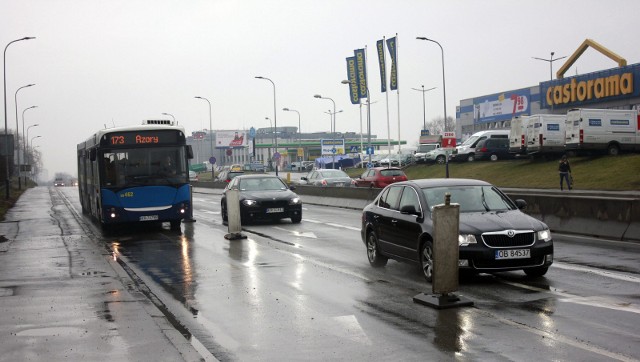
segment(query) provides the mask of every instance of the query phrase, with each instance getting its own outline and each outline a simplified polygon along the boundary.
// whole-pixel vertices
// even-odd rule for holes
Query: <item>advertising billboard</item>
[[[516,116],[525,115],[530,114],[530,104],[531,99],[530,88],[522,89],[475,98],[473,99],[474,109],[474,124],[482,123],[509,120]]]
[[[242,148],[248,146],[248,136],[246,131],[242,130],[237,130],[233,131],[216,131],[216,148]]]
[[[344,139],[334,139],[336,140],[328,139],[321,139],[321,154],[324,156],[341,155],[345,155],[345,143]]]

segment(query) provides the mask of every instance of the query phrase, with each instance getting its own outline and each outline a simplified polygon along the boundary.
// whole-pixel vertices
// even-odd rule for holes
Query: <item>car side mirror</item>
[[[515,199],[515,203],[519,210],[525,210],[527,206],[527,204],[525,200],[521,199],[517,199],[516,201]]]
[[[402,214],[406,214],[420,216],[420,212],[417,211],[414,205],[406,205],[400,208],[401,215]]]
[[[293,191],[294,190],[297,188],[293,185],[291,185],[290,184],[289,189]]]

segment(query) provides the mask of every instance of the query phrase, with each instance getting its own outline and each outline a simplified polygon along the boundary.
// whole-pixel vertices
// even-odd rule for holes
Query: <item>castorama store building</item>
[[[502,92],[469,99],[461,100],[456,112],[456,136],[465,139],[475,132],[491,129],[509,129],[513,117],[524,115],[543,114],[565,114],[572,108],[624,109],[640,109],[640,63],[630,65],[622,58],[592,40],[587,39],[583,43],[556,73],[557,79],[540,83],[536,86]],[[589,46],[595,49],[618,63],[618,67],[566,78],[563,75]]]

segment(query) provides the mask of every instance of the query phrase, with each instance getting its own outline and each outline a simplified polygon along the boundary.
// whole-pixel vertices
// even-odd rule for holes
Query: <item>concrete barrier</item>
[[[640,192],[616,192],[571,190],[571,192],[561,192],[557,190],[535,190],[504,188],[503,191],[512,199],[524,199],[527,203],[526,213],[544,222],[555,232],[578,234],[620,240],[636,241],[640,242]],[[304,203],[330,206],[361,210],[377,196],[382,189],[366,188],[325,188],[301,185],[296,187],[295,192],[300,195]],[[206,183],[202,182],[193,186],[198,187],[223,189],[225,185],[221,183]]]

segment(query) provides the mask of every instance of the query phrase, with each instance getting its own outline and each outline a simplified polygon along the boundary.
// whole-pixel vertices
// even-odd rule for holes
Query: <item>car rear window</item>
[[[398,176],[405,176],[405,173],[401,170],[387,169],[383,169],[385,170],[381,170],[380,174],[383,176],[389,177]]]

